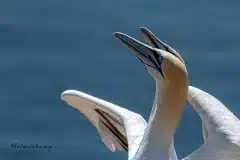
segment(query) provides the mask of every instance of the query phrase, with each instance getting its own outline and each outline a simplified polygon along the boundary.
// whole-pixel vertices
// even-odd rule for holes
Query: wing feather
[[[145,129],[147,125],[146,121],[142,117],[142,116],[138,114],[116,105],[111,103],[95,97],[79,91],[73,90],[67,90],[61,94],[61,99],[71,106],[78,110],[94,125],[98,132],[104,144],[113,152],[117,149],[122,150],[128,151],[132,155],[137,149],[141,141],[139,138],[141,139],[144,133]]]

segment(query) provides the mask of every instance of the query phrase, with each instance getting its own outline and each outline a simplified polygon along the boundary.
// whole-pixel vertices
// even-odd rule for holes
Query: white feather
[[[191,86],[189,87],[188,100],[189,102],[199,115],[201,118],[204,125],[206,131],[204,131],[205,143],[197,150],[185,158],[184,160],[240,160],[240,122],[238,118],[222,103],[218,99],[207,93],[197,88]]]
[[[128,150],[129,158],[133,157],[138,148],[147,125],[146,121],[142,117],[142,116],[126,109],[116,105],[95,97],[79,91],[73,90],[68,90],[63,92],[61,96],[62,100],[66,101],[69,105],[79,110],[96,128],[101,138],[104,143],[111,151],[115,151],[116,148],[120,150]]]

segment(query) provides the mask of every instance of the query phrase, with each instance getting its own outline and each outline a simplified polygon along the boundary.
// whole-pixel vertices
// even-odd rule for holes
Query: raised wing
[[[198,160],[202,159],[209,160],[224,160],[226,159],[231,160],[235,160],[240,159],[240,123],[238,118],[223,104],[219,100],[213,96],[195,87],[189,86],[188,97],[188,101],[201,118],[203,125],[203,134],[205,142],[201,147],[191,154],[183,160]]]
[[[199,115],[200,116],[207,131],[206,137],[210,137],[212,135],[210,134],[215,134],[218,132],[223,132],[220,130],[226,128],[226,127],[230,129],[230,128],[234,129],[238,123],[235,122],[239,122],[239,119],[222,103],[216,98],[213,96],[195,87],[189,86],[188,97],[188,101],[195,110]]]
[[[68,90],[62,93],[61,98],[63,100],[71,106],[79,110],[96,128],[102,140],[107,147],[114,153],[115,149],[124,150],[128,151],[129,157],[133,156],[137,150],[140,143],[146,127],[147,125],[146,121],[142,117],[142,116],[126,109],[111,103],[98,98],[79,91],[73,90]]]

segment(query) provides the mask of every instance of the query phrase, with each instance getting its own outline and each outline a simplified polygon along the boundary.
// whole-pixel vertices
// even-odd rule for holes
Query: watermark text
[[[14,142],[10,144],[10,147],[13,149],[17,149],[15,150],[20,149],[30,149],[35,150],[39,149],[37,150],[43,149],[50,152],[52,148],[52,147],[51,145],[41,144],[26,144],[15,142]]]

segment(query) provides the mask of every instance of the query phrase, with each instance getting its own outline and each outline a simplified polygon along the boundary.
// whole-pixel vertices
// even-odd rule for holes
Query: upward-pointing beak
[[[163,75],[161,67],[161,64],[163,60],[163,57],[153,48],[152,47],[145,44],[123,33],[119,32],[115,32],[114,34],[117,38],[118,39],[134,54],[140,61],[146,65],[157,69]]]
[[[157,48],[159,49],[166,50],[167,52],[167,47],[165,46],[163,42],[158,39],[157,36],[154,35],[150,30],[145,27],[140,27],[140,31],[144,40],[146,43],[147,44],[153,47],[153,48]]]
[[[165,43],[161,41],[158,37],[151,32],[148,28],[144,27],[140,27],[140,31],[146,44],[150,45],[151,47],[161,49],[170,53],[177,57],[178,59],[184,63],[184,60],[183,59],[178,52],[177,52],[171,47]]]

